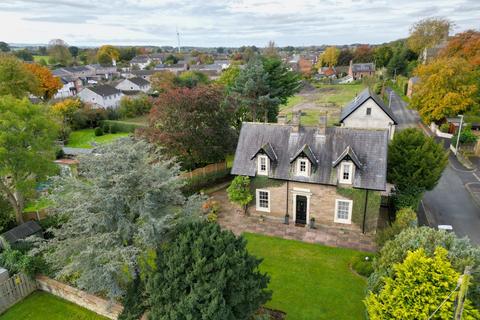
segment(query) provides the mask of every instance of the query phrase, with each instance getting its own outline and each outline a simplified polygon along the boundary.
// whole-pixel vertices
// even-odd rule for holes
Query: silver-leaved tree
[[[57,180],[51,195],[55,205],[52,213],[60,222],[57,226],[51,228],[52,238],[40,244],[38,248],[52,267],[56,277],[88,291],[105,295],[113,299],[121,297],[125,291],[126,284],[138,274],[139,266],[150,258],[164,238],[165,232],[181,219],[196,218],[200,213],[201,199],[197,196],[186,199],[179,190],[183,183],[179,175],[179,167],[176,163],[163,159],[161,151],[146,142],[125,138],[98,149],[98,154],[82,157],[78,169],[78,177],[62,177]]]

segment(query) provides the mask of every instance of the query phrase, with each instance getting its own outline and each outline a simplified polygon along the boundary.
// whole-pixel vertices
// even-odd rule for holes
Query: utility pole
[[[394,90],[390,89],[389,98],[389,105],[388,106],[390,110],[391,108],[391,103],[393,91]]]
[[[178,49],[178,53],[180,53],[180,35],[178,31],[178,28],[176,28],[177,41]]]
[[[455,154],[456,156],[458,152],[459,142],[460,137],[462,128],[463,120],[464,115],[463,117],[463,115],[459,115],[460,119],[460,123],[458,132],[457,133],[457,138],[455,150]]]
[[[457,303],[456,307],[454,320],[461,320],[464,307],[464,303],[469,284],[470,279],[471,275],[471,271],[472,267],[470,266],[466,266],[464,272],[464,274],[460,277],[459,281],[460,283],[460,287],[457,298]]]

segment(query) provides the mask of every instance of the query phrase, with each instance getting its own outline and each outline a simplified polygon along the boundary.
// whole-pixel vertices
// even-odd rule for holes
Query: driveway
[[[386,94],[389,98],[391,109],[398,123],[397,129],[400,130],[407,128],[418,128],[420,123],[420,118],[417,111],[409,109],[407,103],[391,89],[388,87],[384,90],[386,90]]]
[[[431,191],[425,193],[418,211],[419,224],[426,225],[435,228],[440,224],[452,225],[455,233],[460,237],[468,236],[474,244],[480,245],[480,169],[468,170],[461,165],[452,153],[449,157],[449,163],[444,171],[440,180],[436,187]],[[431,135],[431,132],[421,124],[418,112],[414,110],[408,109],[408,104],[404,101],[391,89],[386,88],[387,95],[391,95],[391,107],[398,123],[398,130],[414,127],[422,129],[426,134]],[[449,143],[440,139],[435,139],[442,144],[448,150]]]

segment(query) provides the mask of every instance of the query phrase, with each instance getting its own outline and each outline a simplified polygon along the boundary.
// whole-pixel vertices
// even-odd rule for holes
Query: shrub
[[[374,271],[373,266],[374,255],[370,254],[360,254],[353,257],[351,265],[352,267],[359,275],[361,275],[365,277],[369,277],[373,272]]]
[[[207,188],[218,183],[228,181],[231,177],[228,170],[216,172],[206,174],[206,175],[185,179],[186,181],[185,185],[182,188],[182,192],[186,195],[191,195],[202,190],[202,189]]]
[[[122,132],[133,133],[138,128],[144,127],[143,126],[139,124],[127,123],[119,121],[109,120],[102,120],[101,125],[104,129],[105,132],[113,133]]]
[[[471,128],[466,128],[462,130],[459,141],[462,144],[474,143],[477,141],[478,137],[472,132]],[[454,143],[456,143],[458,135],[458,133],[453,136],[452,141]]]
[[[36,256],[30,255],[21,251],[12,249],[5,249],[0,255],[0,266],[2,266],[8,270],[10,274],[14,274],[22,272],[32,277],[38,273],[42,272],[46,273],[48,269],[46,263],[41,256]]]
[[[121,118],[131,118],[143,115],[149,112],[153,105],[151,100],[148,96],[144,95],[139,97],[134,98],[130,97],[123,97],[120,103],[120,106],[118,110],[118,113]]]
[[[236,176],[227,190],[228,197],[230,201],[239,205],[243,208],[246,214],[248,204],[253,200],[253,196],[250,191],[250,178],[247,176]]]
[[[102,136],[104,133],[102,128],[100,127],[96,127],[94,131],[95,136]]]
[[[422,188],[414,186],[409,186],[402,189],[397,189],[392,196],[393,205],[396,210],[400,210],[400,209],[409,207],[412,208],[418,208],[421,199],[425,190]]]
[[[387,241],[392,239],[398,234],[406,228],[415,227],[417,226],[417,214],[412,208],[408,207],[400,210],[396,212],[396,218],[392,225],[378,232],[376,237],[376,241],[379,247],[382,247],[385,243]]]
[[[450,125],[448,123],[444,123],[440,125],[439,130],[444,133],[448,133],[449,131]]]

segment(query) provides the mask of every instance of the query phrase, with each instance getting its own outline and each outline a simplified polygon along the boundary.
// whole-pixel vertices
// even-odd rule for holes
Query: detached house
[[[342,110],[340,121],[342,127],[351,128],[358,128],[378,130],[386,129],[389,133],[389,138],[392,139],[395,131],[395,127],[397,123],[392,111],[384,104],[383,100],[374,93],[368,88],[359,94],[345,107]]]
[[[289,220],[299,226],[304,226],[313,220],[322,225],[374,232],[377,226],[379,210],[379,191],[386,190],[387,150],[389,135],[388,130],[366,130],[341,127],[326,128],[326,117],[321,117],[318,127],[308,127],[300,126],[298,114],[290,124],[243,123],[241,130],[231,173],[235,175],[242,175],[252,177],[254,191],[255,203],[248,208],[253,215],[262,215],[272,219]]]
[[[361,79],[365,77],[373,76],[375,73],[375,64],[373,63],[354,63],[351,59],[348,74],[348,75],[352,77],[354,80]]]
[[[140,77],[132,77],[134,78],[130,78],[122,80],[116,87],[116,89],[123,91],[138,92],[146,92],[151,89],[150,88],[150,82]]]
[[[116,108],[119,106],[121,98],[123,95],[121,91],[111,86],[107,85],[100,85],[92,87],[87,87],[78,93],[79,98],[85,103],[89,103],[99,108]]]

